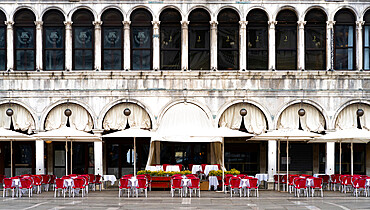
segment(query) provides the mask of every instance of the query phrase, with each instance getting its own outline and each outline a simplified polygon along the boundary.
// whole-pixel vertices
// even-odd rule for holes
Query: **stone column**
[[[93,25],[95,26],[94,31],[95,38],[94,53],[94,70],[99,71],[101,70],[101,34],[101,29],[102,21],[93,21]]]
[[[13,34],[13,26],[14,22],[12,21],[5,21],[5,23],[7,26],[7,62],[7,70],[12,71],[13,71],[14,67],[14,44],[13,39],[14,41]]]
[[[274,187],[274,174],[276,173],[277,169],[277,141],[275,140],[269,140],[268,143],[268,170],[267,172],[269,177],[268,184],[268,189],[273,189]]]
[[[327,70],[334,70],[334,34],[334,27],[335,21],[327,21],[327,31],[326,35],[327,37],[326,41],[327,57]]]
[[[36,174],[45,174],[44,157],[44,141],[42,140],[36,140],[35,146],[36,154]]]
[[[335,173],[335,142],[327,142],[326,145],[326,161],[325,174],[326,174],[330,175]]]
[[[42,47],[43,46],[42,39],[42,33],[43,27],[42,29],[43,22],[41,21],[35,21],[36,29],[36,70],[39,71],[43,69],[43,61],[42,56],[43,58]]]
[[[159,32],[160,34],[159,29],[160,21],[152,21],[153,29],[153,70],[158,71],[160,68],[160,49]]]
[[[210,41],[210,64],[211,70],[216,71],[217,69],[217,64],[218,66],[217,59],[217,28],[218,22],[216,21],[210,21],[211,26]]]
[[[124,29],[124,59],[124,70],[129,70],[131,68],[130,63],[131,63],[130,56],[130,23],[132,22],[128,21],[123,21]]]
[[[102,141],[98,141],[94,142],[94,163],[95,171],[94,169],[95,175],[103,175],[103,146]],[[103,132],[103,130],[97,129],[92,131],[94,132],[93,133],[101,138],[101,136]]]
[[[65,68],[67,71],[71,71],[72,69],[72,58],[73,60],[72,53],[72,23],[74,22],[70,21],[66,21],[64,22],[65,26]]]
[[[305,68],[305,41],[304,30],[304,26],[306,23],[306,21],[298,21],[298,29],[299,27],[298,34],[298,69],[300,70],[304,70]]]
[[[187,71],[189,69],[188,64],[188,44],[188,29],[189,21],[181,21],[182,30],[181,35],[181,63],[182,69],[183,71]]]
[[[240,50],[239,57],[239,61],[240,69],[241,71],[245,71],[247,68],[247,53],[246,38],[246,34],[247,32],[246,27],[248,23],[248,21],[239,21],[240,26],[239,47],[239,52]]]
[[[268,66],[270,70],[275,70],[276,68],[276,61],[275,42],[275,26],[277,23],[277,21],[268,21],[269,27],[269,43],[269,53],[268,51],[269,57],[269,64]]]
[[[363,70],[363,45],[362,26],[363,26],[365,22],[363,21],[356,21],[356,54],[353,56],[356,56],[356,62],[357,70]]]

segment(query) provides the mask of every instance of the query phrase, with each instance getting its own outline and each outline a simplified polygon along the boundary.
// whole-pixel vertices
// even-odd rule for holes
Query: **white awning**
[[[43,132],[38,133],[31,136],[44,140],[61,141],[67,141],[65,140],[72,141],[78,141],[87,142],[100,141],[100,139],[98,136],[82,131],[76,130],[75,128],[67,127],[63,127],[61,128],[49,131]]]
[[[33,141],[36,139],[32,137],[25,134],[10,130],[4,128],[0,128],[0,140],[5,141]]]
[[[316,143],[331,142],[352,143],[368,143],[370,140],[370,131],[364,129],[360,129],[354,128],[353,129],[349,129],[339,130],[334,131],[322,136],[323,137],[316,138],[310,141],[310,143]]]
[[[280,130],[275,130],[256,136],[253,137],[249,140],[266,140],[291,141],[305,141],[313,139],[315,137],[319,137],[323,135],[315,133],[312,132],[294,129],[295,130],[286,129],[282,129]]]
[[[150,131],[137,128],[131,128],[123,130],[108,134],[101,136],[104,137],[114,138],[125,137],[152,137],[156,135],[156,133]]]

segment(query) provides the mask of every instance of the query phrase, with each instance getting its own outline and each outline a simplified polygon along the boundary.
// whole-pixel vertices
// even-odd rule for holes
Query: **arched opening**
[[[364,50],[363,48],[364,66],[364,70],[370,70],[370,10],[369,10],[365,13],[364,18],[365,23],[364,25],[363,36],[363,40],[364,40],[363,44]]]
[[[6,31],[6,27],[5,23],[6,21],[6,17],[4,13],[0,11],[0,70],[6,70],[7,68],[7,53],[6,46],[7,40]]]

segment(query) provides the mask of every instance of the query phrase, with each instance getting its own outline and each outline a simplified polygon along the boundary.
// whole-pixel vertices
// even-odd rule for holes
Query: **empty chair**
[[[12,192],[12,197],[14,197],[14,192],[15,186],[13,186],[13,180],[9,178],[4,178],[3,181],[3,196],[4,198],[6,194],[7,196],[7,191],[11,190]]]
[[[323,188],[327,188],[328,190],[329,186],[330,176],[328,175],[318,175],[318,178],[321,178],[323,181]]]
[[[138,181],[137,185],[138,184],[136,187],[136,197],[138,197],[139,190],[140,191],[142,191],[142,189],[145,193],[145,197],[147,197],[147,190],[148,186],[146,178],[138,178],[137,182]]]
[[[353,192],[356,197],[358,197],[358,194],[362,191],[363,191],[365,196],[367,197],[366,183],[366,179],[357,179],[355,180],[354,180],[352,184],[354,191],[355,192]]]
[[[77,190],[81,190],[82,197],[84,197],[85,185],[85,180],[81,178],[75,178],[74,181],[73,188],[72,186],[73,190],[73,197],[75,197],[75,191]]]
[[[61,178],[55,180],[55,182],[54,193],[55,191],[54,196],[55,198],[57,194],[57,190],[58,192],[58,197],[60,193],[61,190],[65,199],[65,195],[67,188],[68,187],[64,186],[64,179],[59,179]]]
[[[249,186],[247,186],[248,196],[248,198],[250,194],[252,189],[256,190],[255,191],[256,198],[257,197],[259,197],[258,190],[259,185],[258,183],[258,179],[256,178],[250,178],[249,181]]]
[[[224,191],[226,195],[227,187],[230,187],[230,182],[229,182],[231,178],[232,177],[234,176],[230,174],[226,174],[224,180],[224,186],[225,190]]]
[[[341,175],[339,174],[333,174],[335,175],[331,175],[331,188],[335,191],[337,186],[338,186],[338,190],[340,190],[341,184]]]
[[[352,187],[352,177],[348,175],[346,176],[342,176],[341,179],[341,184],[342,192],[346,193],[348,189],[350,191]]]
[[[121,192],[125,190],[127,191],[128,198],[130,196],[130,192],[131,186],[129,184],[129,179],[127,178],[121,178],[119,181],[119,197],[121,196]]]
[[[29,196],[30,198],[32,195],[32,181],[31,179],[27,179],[24,178],[20,179],[21,186],[20,184],[19,188],[19,197],[23,196],[22,195],[22,191],[24,190],[28,190]]]
[[[289,175],[288,182],[289,193],[291,193],[294,189],[294,179],[298,178],[300,176],[296,175]]]
[[[42,184],[44,187],[44,191],[48,191],[49,187],[50,176],[48,175],[41,175],[42,177]]]
[[[41,188],[42,184],[41,180],[39,176],[32,176],[33,180],[33,185],[36,189],[36,193],[38,194],[41,193]]]
[[[94,192],[95,190],[95,175],[93,174],[87,174],[89,177],[89,186]]]
[[[313,178],[313,185],[310,186],[311,191],[312,193],[312,198],[314,195],[315,190],[320,190],[321,192],[321,197],[323,197],[323,179],[321,178]]]
[[[55,182],[56,176],[55,175],[50,175],[49,184],[51,187],[53,191],[55,186]]]
[[[241,198],[241,189],[242,189],[240,185],[241,179],[237,177],[232,177],[230,180],[230,188],[231,198],[234,190],[234,192],[235,192],[239,190],[239,194]]]
[[[102,189],[101,176],[102,175],[96,175],[95,178],[94,182],[95,186],[96,189],[96,185],[98,185],[101,192]]]
[[[171,179],[171,194],[173,198],[174,196],[174,192],[175,194],[176,189],[179,190],[179,194],[180,194],[182,198],[182,188],[181,184],[182,178],[180,177],[173,177],[175,178]]]
[[[306,194],[308,198],[308,193],[307,189],[306,180],[305,178],[298,178],[294,180],[295,195],[300,196],[301,190],[303,190],[305,196]]]
[[[146,178],[148,182],[148,186],[150,191],[151,191],[152,181],[152,179],[150,175],[149,174],[145,174]]]
[[[191,181],[191,185],[188,187],[190,191],[190,197],[192,196],[192,192],[195,191],[195,197],[198,189],[198,197],[200,197],[200,182],[199,178],[192,178]]]

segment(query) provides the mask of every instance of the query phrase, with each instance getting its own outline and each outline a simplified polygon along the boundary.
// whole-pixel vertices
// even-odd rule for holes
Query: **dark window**
[[[65,39],[64,26],[63,21],[64,23],[64,17],[62,13],[56,10],[51,10],[46,13],[43,18],[43,49],[44,51],[43,56],[44,60],[43,65],[44,65],[43,70],[63,70],[65,62]]]
[[[251,11],[250,11],[247,17],[248,24],[247,27],[247,70],[268,70],[268,18],[266,14],[263,10],[256,9]]]
[[[35,19],[35,15],[30,10],[24,9],[18,11],[15,15],[14,37],[14,41],[15,51],[14,49],[15,57],[14,55],[15,61],[15,70],[35,70],[35,22],[34,24]]]
[[[325,14],[322,10],[318,9],[311,9],[307,14],[305,18],[306,23],[305,28],[305,68],[308,70],[326,70],[326,21],[327,19]]]
[[[131,15],[131,47],[131,68],[134,70],[148,70],[152,69],[152,23],[151,25],[152,18],[151,14],[147,10],[143,9],[136,9]]]
[[[92,24],[94,20],[94,17],[90,11],[84,9],[77,11],[73,14],[72,20],[73,22],[73,69],[78,70],[93,70],[94,66],[94,29]]]
[[[108,9],[110,10],[105,11],[102,17],[103,26],[102,29],[102,59],[103,63],[102,68],[104,70],[119,70],[123,69],[123,35],[122,24],[123,18],[121,13],[117,10],[113,9]]]
[[[351,11],[347,9],[343,9],[336,13],[334,20],[336,21],[334,29],[334,61],[336,70],[351,70],[355,69],[355,17]]]
[[[161,13],[160,18],[161,23],[160,24],[160,36],[161,56],[160,61],[161,69],[166,70],[177,70],[181,69],[181,25],[180,23],[181,19],[181,15],[177,10],[173,9],[166,9]]]
[[[370,70],[370,10],[369,10],[365,13],[364,18],[365,23],[363,31],[364,37],[364,49],[363,53],[364,61],[364,67],[363,65],[364,70]]]
[[[239,18],[238,14],[235,10],[229,9],[224,9],[219,13],[218,18],[218,26],[217,35],[218,39],[217,43],[218,47],[217,59],[218,63],[218,69],[223,70],[234,70],[239,69]]]
[[[0,12],[0,70],[5,70],[7,66],[6,57],[6,40],[7,42],[6,35],[6,24],[5,26],[6,17],[4,13]]]
[[[276,70],[297,70],[297,16],[293,11],[289,10],[282,10],[277,16],[276,37]]]
[[[189,18],[190,23],[189,26],[189,68],[193,70],[203,70],[210,69],[210,17],[207,11],[200,9],[196,9],[190,13]]]

